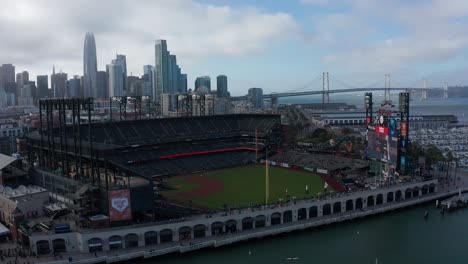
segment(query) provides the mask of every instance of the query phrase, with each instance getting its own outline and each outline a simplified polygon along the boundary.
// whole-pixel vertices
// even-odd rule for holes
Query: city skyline
[[[323,71],[329,71],[339,78],[354,86],[366,86],[372,83],[383,84],[383,74],[390,73],[395,87],[399,83],[417,85],[424,77],[437,86],[446,81],[451,85],[466,84],[464,58],[467,54],[468,39],[464,36],[468,5],[462,1],[453,1],[453,5],[446,5],[444,1],[415,2],[399,1],[376,2],[360,0],[349,1],[303,0],[282,2],[223,1],[197,1],[168,1],[144,2],[138,5],[122,2],[113,10],[106,1],[98,2],[95,11],[85,7],[91,2],[25,2],[20,5],[8,0],[0,14],[0,21],[3,29],[1,37],[6,40],[0,48],[1,63],[15,65],[17,72],[28,71],[34,81],[37,75],[49,75],[52,64],[70,75],[82,74],[83,51],[82,38],[86,31],[94,32],[97,44],[98,65],[106,65],[116,53],[125,54],[128,60],[128,73],[138,76],[142,75],[142,65],[154,64],[154,39],[167,39],[173,52],[178,55],[178,62],[188,75],[191,89],[196,77],[207,75],[213,78],[222,72],[230,76],[230,89],[233,95],[244,95],[249,87],[262,87],[266,93],[293,89],[311,80]],[[44,23],[56,26],[55,30],[43,38]],[[427,34],[427,28],[431,28],[432,34]],[[177,16],[166,15],[177,12]],[[151,29],[143,25],[152,24]],[[427,19],[420,20],[421,15]]]

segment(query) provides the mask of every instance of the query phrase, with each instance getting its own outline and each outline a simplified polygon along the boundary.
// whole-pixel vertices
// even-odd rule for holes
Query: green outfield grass
[[[265,166],[259,165],[251,165],[249,166],[239,167],[207,172],[190,176],[180,176],[169,178],[168,183],[178,189],[163,192],[163,196],[171,200],[182,202],[186,204],[190,202],[196,205],[212,209],[220,209],[227,205],[234,207],[244,207],[254,204],[263,204],[265,201]],[[272,203],[276,202],[280,199],[286,200],[286,188],[290,197],[295,197],[298,199],[312,196],[316,196],[318,192],[323,192],[324,182],[319,176],[308,172],[269,166],[270,188],[269,202]],[[190,199],[186,198],[181,198],[179,194],[199,190],[202,194],[205,187],[186,181],[186,177],[201,177],[207,180],[211,180],[222,183],[223,189],[211,194],[207,195],[200,194],[200,196]],[[309,194],[306,194],[305,186],[308,185]],[[329,186],[327,191],[333,191]]]

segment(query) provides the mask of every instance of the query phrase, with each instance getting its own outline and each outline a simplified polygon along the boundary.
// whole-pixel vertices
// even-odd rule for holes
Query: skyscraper
[[[187,79],[187,74],[182,74],[180,75],[179,84],[179,92],[182,93],[186,93],[188,89],[187,86],[188,86]]]
[[[109,77],[108,81],[109,87],[109,97],[118,96],[124,96],[125,94],[126,71],[125,55],[117,55],[117,59],[112,60],[111,64],[107,65],[107,68]]]
[[[154,67],[151,65],[144,65],[143,69],[144,71],[143,79],[144,81],[144,95],[153,97],[153,84],[154,76],[153,78],[154,72]]]
[[[123,96],[124,94],[124,89],[123,91],[124,84],[121,75],[123,71],[122,66],[118,64],[113,64],[108,65],[109,73],[109,95],[110,97],[117,96]]]
[[[125,95],[126,91],[128,88],[127,72],[126,61],[126,55],[116,54],[116,59],[115,59],[111,62],[114,64],[120,65],[121,67],[120,78],[121,76],[123,84],[122,89],[123,92],[122,95]]]
[[[207,89],[207,93],[210,93],[211,91],[211,80],[209,76],[200,76],[202,77],[197,77],[195,81],[195,92],[199,91],[201,88],[205,93]],[[205,88],[202,88],[203,87]]]
[[[178,87],[179,81],[180,68],[177,64],[177,62],[176,55],[169,55],[169,93],[173,94],[174,93],[178,93],[179,88]]]
[[[229,96],[227,80],[227,76],[223,75],[219,75],[218,77],[217,75],[217,97],[227,97]]]
[[[263,107],[263,92],[262,88],[250,88],[248,91],[248,98],[253,105],[254,108],[258,109]]]
[[[160,103],[160,97],[162,93],[168,93],[168,81],[169,78],[168,67],[169,69],[167,45],[166,40],[160,40],[156,40],[155,45],[155,59],[154,80],[153,89],[154,101]]]
[[[25,83],[22,88],[21,91],[21,95],[18,99],[18,105],[27,106],[31,106],[36,104],[36,87],[35,82],[31,81]]]
[[[5,88],[6,84],[9,83],[14,83],[15,81],[15,66],[14,66],[11,64],[2,64],[0,67],[0,88]]]
[[[171,55],[167,48],[166,40],[158,39],[155,43],[155,64],[153,78],[153,92],[152,92],[154,103],[161,105],[161,95],[164,94],[171,94],[171,95],[179,93],[184,88],[180,86],[182,76],[180,67],[177,63],[176,55],[173,54]],[[168,96],[165,98],[169,98],[172,100],[177,97],[173,96]],[[171,101],[171,104],[176,103]]]
[[[16,95],[17,97],[21,96],[21,90],[25,84],[29,82],[29,73],[26,71],[22,71],[24,72],[17,73],[16,76]]]
[[[97,74],[97,92],[98,90],[97,98],[105,98],[109,97],[108,92],[108,79],[107,72],[105,71],[98,71]]]
[[[73,98],[80,97],[81,83],[81,79],[79,76],[75,75],[74,78],[67,81],[67,92],[68,98]]]
[[[59,72],[60,73],[55,73],[55,66],[53,66],[53,72],[51,76],[51,83],[53,95],[53,98],[63,98],[68,96],[67,93],[67,81],[68,77],[67,73]]]
[[[83,94],[82,92],[83,97],[98,97],[99,92],[97,86],[97,63],[96,46],[94,36],[92,32],[87,32],[85,36],[84,49],[84,61],[83,65],[84,69],[84,73]]]
[[[37,78],[37,93],[38,99],[45,98],[49,97],[48,96],[48,75],[38,75]]]

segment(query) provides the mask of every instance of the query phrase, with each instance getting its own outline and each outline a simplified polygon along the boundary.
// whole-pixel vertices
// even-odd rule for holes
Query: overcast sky
[[[87,30],[95,33],[99,70],[103,70],[117,53],[126,55],[128,72],[141,76],[145,64],[154,65],[154,40],[160,38],[167,39],[169,51],[177,55],[178,63],[189,77],[189,88],[193,87],[193,81],[196,76],[211,75],[214,88],[216,75],[223,74],[228,76],[230,92],[235,95],[245,94],[248,87],[261,87],[267,92],[293,90],[314,79],[327,70],[335,81],[331,81],[331,89],[340,88],[344,85],[363,87],[373,85],[383,86],[385,73],[391,74],[393,86],[419,85],[427,78],[429,86],[439,86],[446,81],[449,85],[468,84],[467,52],[468,48],[468,0],[261,0],[199,0],[104,0],[0,0],[0,63],[13,63],[18,71],[28,70],[33,80],[37,74],[51,74],[53,65],[71,75],[83,75],[83,53],[84,37]],[[312,90],[320,89],[320,82],[316,81],[308,88]]]

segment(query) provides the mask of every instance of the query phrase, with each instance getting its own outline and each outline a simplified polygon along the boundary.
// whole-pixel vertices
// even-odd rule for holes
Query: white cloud
[[[319,34],[316,38],[328,39],[327,47],[330,49],[321,57],[328,68],[340,69],[345,72],[363,74],[383,74],[389,72],[400,74],[417,71],[414,69],[422,64],[433,65],[439,65],[464,54],[468,47],[468,31],[466,19],[468,12],[468,1],[457,0],[449,1],[440,0],[426,1],[412,1],[396,0],[390,1],[352,0],[349,4],[351,8],[340,15],[334,14],[325,14],[321,19],[325,23],[321,23]]]
[[[305,4],[320,5],[325,5],[329,4],[330,0],[301,0],[301,3]]]
[[[203,4],[190,0],[146,0],[136,1],[114,0],[99,1],[89,0],[71,1],[51,0],[41,1],[29,0],[20,2],[7,0],[0,10],[0,63],[14,63],[18,70],[29,70],[32,75],[50,73],[53,64],[71,74],[82,74],[82,59],[85,31],[94,31],[96,41],[98,58],[98,68],[103,71],[116,52],[127,55],[128,71],[141,75],[143,64],[154,64],[154,39],[167,38],[169,50],[178,56],[179,64],[200,63],[208,56],[240,56],[257,53],[267,49],[271,42],[277,41],[298,31],[299,26],[289,14],[267,12],[251,7],[240,7],[218,6]]]

